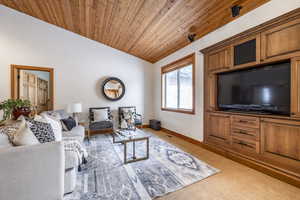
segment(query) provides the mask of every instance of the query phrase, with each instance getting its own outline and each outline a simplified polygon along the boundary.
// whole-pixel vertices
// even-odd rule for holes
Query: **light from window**
[[[163,100],[164,108],[187,110],[192,110],[193,108],[193,65],[191,64],[178,69],[163,74]]]

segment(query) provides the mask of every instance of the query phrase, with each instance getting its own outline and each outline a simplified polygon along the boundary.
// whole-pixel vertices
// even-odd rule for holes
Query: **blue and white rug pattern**
[[[150,155],[149,159],[128,164],[124,164],[123,159],[123,150],[124,146],[121,144],[113,144],[111,134],[96,135],[91,138],[90,143],[85,142],[87,148],[90,155],[87,164],[82,171],[78,173],[76,190],[72,194],[65,196],[65,200],[150,200],[155,198],[180,189],[215,174],[219,172],[219,170],[210,166],[204,162],[168,143],[148,132],[137,130],[141,134],[150,135]],[[137,156],[145,156],[145,142],[137,142]],[[131,152],[132,146],[128,145],[128,152]],[[130,153],[127,155],[130,157]]]

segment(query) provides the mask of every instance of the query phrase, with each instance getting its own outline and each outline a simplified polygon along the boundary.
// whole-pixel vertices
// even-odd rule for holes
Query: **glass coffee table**
[[[135,130],[131,130],[115,129],[112,135],[113,139],[113,143],[120,143],[124,145],[124,162],[125,164],[139,161],[148,159],[149,157],[149,137],[139,133],[139,129]],[[136,143],[138,142],[142,142],[142,141],[146,143],[145,148],[146,155],[142,157],[137,157],[136,152]],[[132,154],[131,158],[128,158],[127,154],[128,152],[128,146],[126,145],[131,145],[132,143]]]

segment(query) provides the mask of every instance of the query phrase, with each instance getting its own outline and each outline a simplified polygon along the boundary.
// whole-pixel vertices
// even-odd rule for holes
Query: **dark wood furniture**
[[[225,40],[205,49],[201,50],[205,57],[204,94],[204,143],[210,147],[219,151],[228,156],[250,161],[259,168],[265,169],[274,176],[280,175],[281,179],[300,187],[300,33],[300,8],[291,12]],[[219,110],[217,104],[217,78],[220,72],[226,72],[249,68],[258,68],[263,65],[289,60],[291,64],[291,116],[248,114],[244,113],[227,112]],[[235,47],[242,44],[249,45],[250,41],[257,48],[252,52],[255,56],[247,62],[238,64],[234,58],[235,51]],[[272,78],[272,73],[271,75],[265,78]]]

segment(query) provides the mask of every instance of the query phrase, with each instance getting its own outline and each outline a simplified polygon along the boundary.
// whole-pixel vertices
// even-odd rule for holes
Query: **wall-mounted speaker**
[[[236,5],[232,7],[231,8],[232,17],[235,17],[240,15],[240,11],[242,8],[242,6]]]
[[[189,34],[188,36],[188,40],[191,42],[193,42],[195,39],[196,34]]]

